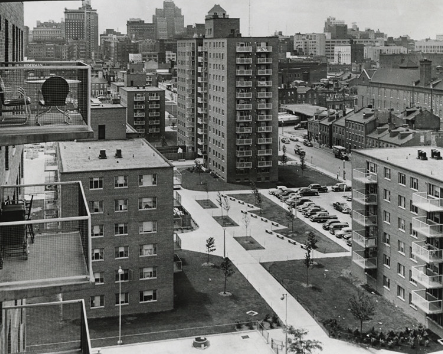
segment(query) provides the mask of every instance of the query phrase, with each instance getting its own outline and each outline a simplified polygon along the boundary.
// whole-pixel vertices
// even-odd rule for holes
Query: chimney
[[[426,152],[421,150],[418,150],[418,154],[417,159],[423,160],[427,160]]]
[[[424,86],[428,86],[431,82],[431,67],[432,61],[431,61],[427,59],[422,59],[424,60],[420,60],[420,85],[424,87]]]
[[[122,155],[122,150],[120,149],[116,149],[115,158],[120,158],[124,157]]]
[[[440,154],[440,151],[436,149],[431,149],[431,158],[438,160],[441,160],[442,158]]]
[[[103,148],[101,151],[100,149],[99,159],[107,159],[106,152],[105,148],[104,150]]]

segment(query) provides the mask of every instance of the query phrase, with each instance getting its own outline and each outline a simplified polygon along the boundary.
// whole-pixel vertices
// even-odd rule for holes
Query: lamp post
[[[287,314],[287,310],[288,308],[287,303],[287,299],[288,295],[289,294],[285,293],[283,294],[282,295],[281,300],[286,300],[285,315],[285,328],[285,354],[287,354],[288,350],[288,344],[287,335],[288,331]]]
[[[119,335],[117,344],[120,345],[122,344],[121,335],[121,278],[124,273],[120,265],[118,270],[119,280]]]

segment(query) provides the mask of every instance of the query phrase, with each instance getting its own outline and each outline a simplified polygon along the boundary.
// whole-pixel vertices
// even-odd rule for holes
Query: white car
[[[338,238],[342,238],[347,240],[351,238],[352,236],[352,228],[350,227],[346,227],[342,229],[341,230],[336,232],[335,235]]]

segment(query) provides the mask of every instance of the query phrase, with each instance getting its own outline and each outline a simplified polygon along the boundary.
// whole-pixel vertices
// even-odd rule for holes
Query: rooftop
[[[163,92],[164,90],[157,87],[147,86],[129,87],[123,86],[119,89],[130,92]]]
[[[352,114],[346,116],[346,121],[350,121],[360,123],[367,123],[375,119],[376,119],[376,117],[372,108],[364,108]],[[366,114],[370,114],[372,115],[366,118],[363,116]]]
[[[295,114],[297,114],[297,113],[309,116],[314,116],[315,113],[319,113],[328,109],[324,107],[307,104],[288,104],[286,105],[282,105],[281,108],[290,111]]]
[[[124,140],[69,142],[63,142],[59,143],[61,164],[60,173],[68,173],[109,170],[119,170],[145,168],[157,168],[170,167],[171,165],[163,156],[144,139],[135,139],[131,140]],[[106,150],[107,159],[99,159],[100,150]],[[119,158],[113,157],[117,149],[121,149],[123,158]]]

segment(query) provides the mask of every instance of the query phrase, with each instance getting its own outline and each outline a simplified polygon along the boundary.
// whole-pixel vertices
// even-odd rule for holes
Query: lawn
[[[235,322],[261,321],[268,314],[272,315],[273,311],[238,270],[234,267],[235,272],[227,281],[227,291],[234,294],[228,297],[218,295],[223,291],[224,276],[219,268],[222,258],[210,254],[210,262],[214,263],[215,267],[205,267],[201,265],[207,261],[207,254],[181,250],[177,252],[183,262],[183,271],[174,275],[175,307],[172,311],[157,313],[126,315],[122,316],[122,334],[124,344],[131,343],[219,333],[235,331]],[[89,325],[93,348],[116,344],[118,332],[118,317],[99,319],[89,319]],[[257,312],[256,316],[251,316],[245,313],[251,310]]]
[[[253,237],[249,236],[244,236],[240,237],[234,237],[235,240],[246,250],[255,250],[266,249],[256,241]]]
[[[196,200],[196,201],[203,209],[207,209],[218,208],[218,206],[209,199],[206,199],[202,200]]]
[[[313,232],[319,240],[317,244],[318,248],[317,251],[324,253],[345,252],[346,250],[304,222],[296,218],[293,220],[293,229],[291,223],[287,216],[287,210],[277,205],[268,198],[262,195],[262,208],[261,215],[259,210],[255,210],[251,212],[264,217],[281,225],[288,225],[288,228],[278,230],[277,232],[300,243],[304,243],[306,239],[306,232]],[[249,204],[255,204],[255,198],[252,194],[228,194],[237,199],[242,200]]]
[[[213,216],[214,220],[223,227],[230,227],[239,226],[235,221],[228,216],[226,215],[222,216]]]
[[[329,319],[334,319],[346,331],[348,327],[353,330],[360,329],[360,323],[350,314],[348,301],[351,296],[357,293],[357,289],[363,289],[355,278],[351,276],[349,269],[351,257],[341,257],[339,258],[331,258],[315,259],[317,264],[309,270],[309,283],[310,287],[306,287],[307,279],[307,272],[303,260],[280,262],[271,262],[262,264],[277,280],[285,286],[289,293],[295,297],[309,312],[314,314],[319,321],[323,322]],[[417,328],[419,322],[405,314],[381,296],[364,291],[376,302],[376,311],[373,319],[363,324],[363,331],[370,331],[373,326],[377,332],[381,329],[385,333],[391,330],[396,331],[402,331],[406,327]],[[430,348],[419,347],[421,353],[434,351],[442,346],[431,341]],[[411,351],[408,345],[402,345],[398,350],[409,353],[415,353],[415,349]]]

